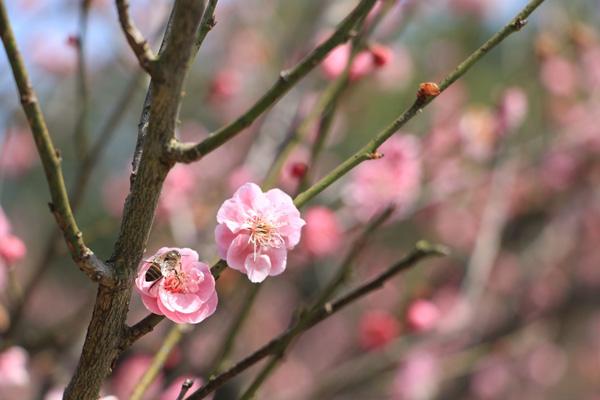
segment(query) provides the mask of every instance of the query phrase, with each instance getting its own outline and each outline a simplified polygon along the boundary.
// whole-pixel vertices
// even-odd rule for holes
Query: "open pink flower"
[[[26,368],[27,364],[28,356],[27,352],[22,347],[14,346],[9,348],[0,354],[0,388],[10,386],[19,386],[29,384],[30,376]]]
[[[169,319],[177,323],[199,323],[214,313],[218,302],[214,279],[207,264],[199,261],[198,253],[188,248],[171,248],[163,247],[151,258],[141,264],[135,283],[136,289],[140,294],[144,304],[153,314],[164,315]],[[180,256],[180,264],[172,267],[173,263],[162,263],[161,274],[156,280],[150,279],[147,273],[153,263],[161,264],[160,260],[169,252],[174,252]]]
[[[246,274],[251,282],[261,282],[268,276],[280,275],[285,269],[287,261],[287,250],[292,249],[299,243],[301,235],[301,229],[305,224],[291,197],[279,189],[272,189],[263,193],[259,186],[253,183],[246,183],[239,188],[232,197],[224,202],[218,211],[217,216],[218,225],[215,230],[215,236],[220,256],[225,259],[230,267]]]

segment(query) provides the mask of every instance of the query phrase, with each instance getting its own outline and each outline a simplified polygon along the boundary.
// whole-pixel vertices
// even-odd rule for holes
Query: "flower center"
[[[164,279],[163,285],[166,290],[173,293],[186,293],[186,287],[185,282],[186,276],[184,272],[175,272],[166,276]]]
[[[284,240],[278,230],[284,224],[279,224],[272,221],[261,216],[255,215],[247,220],[244,227],[248,230],[250,234],[249,243],[252,243],[254,248],[254,258],[256,259],[258,253],[261,247],[279,248],[284,245]]]

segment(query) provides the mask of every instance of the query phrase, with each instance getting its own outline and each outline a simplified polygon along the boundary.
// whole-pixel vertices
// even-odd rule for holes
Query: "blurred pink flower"
[[[490,109],[483,107],[471,107],[465,111],[460,120],[459,127],[459,131],[462,139],[464,152],[473,159],[479,161],[485,161],[491,157],[496,149],[499,137],[497,131],[498,121],[496,116]]]
[[[176,400],[178,396],[181,391],[182,386],[186,379],[192,379],[193,383],[184,399],[188,397],[192,393],[203,385],[203,381],[202,378],[197,377],[189,375],[191,376],[181,376],[176,379],[164,390],[160,396],[160,400]],[[211,396],[205,397],[208,399],[212,399],[213,395],[209,395]]]
[[[174,212],[183,205],[187,204],[196,186],[196,178],[192,166],[182,164],[178,164],[171,169],[165,180],[161,193],[158,206],[157,213],[169,215]]]
[[[38,157],[34,142],[31,135],[27,129],[23,128],[8,129],[5,134],[4,143],[0,143],[0,176],[14,177],[18,177],[24,174],[37,163]]]
[[[396,135],[384,143],[377,151],[383,154],[383,158],[367,161],[358,167],[352,175],[352,179],[347,188],[346,201],[353,210],[356,216],[362,221],[367,221],[375,215],[391,205],[396,206],[395,215],[398,217],[406,215],[418,198],[420,191],[422,170],[419,143],[417,138],[411,135]]]
[[[498,108],[497,117],[499,134],[502,135],[520,126],[523,122],[526,116],[528,109],[528,101],[526,93],[521,88],[515,87],[510,87],[505,90],[501,97]]]
[[[563,191],[569,188],[575,181],[577,177],[579,162],[578,156],[573,154],[567,149],[554,149],[545,154],[542,161],[540,174],[542,182],[550,189],[558,191]]]
[[[406,322],[411,329],[418,332],[428,331],[435,327],[440,318],[440,313],[438,307],[433,303],[427,300],[418,299],[412,302],[408,307],[406,315]]]
[[[396,317],[384,310],[372,310],[374,311],[369,311],[362,315],[359,325],[360,343],[364,349],[370,350],[383,347],[399,335],[400,331],[400,325]]]
[[[512,377],[509,367],[504,361],[492,356],[485,359],[477,369],[472,378],[470,386],[470,390],[479,398],[484,400],[491,399],[502,399],[506,398],[506,392],[511,382]]]
[[[57,30],[48,31],[43,34],[39,33],[32,37],[28,45],[28,49],[33,62],[38,66],[50,73],[59,76],[66,76],[71,74],[76,70],[77,64],[77,50],[68,44],[64,35]]]
[[[350,67],[349,76],[350,80],[357,80],[390,63],[393,57],[393,51],[385,46],[377,44],[378,45],[372,45],[370,49],[362,51],[355,55]],[[351,45],[347,43],[339,46],[332,50],[323,61],[322,66],[323,72],[327,78],[334,79],[341,75],[344,71],[351,55]]]
[[[568,96],[573,95],[577,85],[578,74],[574,65],[568,60],[559,56],[553,56],[545,59],[541,67],[541,81],[545,88],[553,94],[559,96]]]
[[[301,239],[301,229],[305,224],[291,197],[279,189],[272,189],[263,193],[259,186],[253,183],[246,183],[237,190],[232,197],[223,203],[217,213],[217,220],[219,224],[214,231],[220,257],[225,258],[230,267],[246,274],[251,282],[261,282],[268,276],[280,275],[285,269],[287,261],[287,250],[295,247]]]
[[[30,380],[30,376],[27,367],[28,355],[25,349],[17,346],[13,346],[0,353],[0,390],[4,387],[19,386],[28,384]]]
[[[188,248],[172,248],[162,247],[150,260],[142,262],[135,282],[136,288],[144,304],[150,312],[164,316],[177,323],[199,323],[213,314],[216,309],[218,300],[215,288],[215,281],[207,264],[199,261],[197,252]],[[181,258],[179,271],[167,268],[162,268],[162,277],[157,281],[146,281],[146,274],[151,265],[151,260],[174,250],[180,253]]]
[[[210,84],[208,96],[209,101],[218,103],[227,101],[236,95],[241,89],[241,83],[239,75],[236,71],[229,69],[221,69],[214,77]]]
[[[411,353],[397,371],[393,389],[393,394],[392,398],[395,400],[423,400],[435,397],[441,372],[438,358],[430,352],[423,350],[418,350]]]
[[[26,247],[24,243],[21,239],[14,235],[9,234],[4,236],[0,237],[0,256],[8,265],[12,265],[24,258],[26,251]]]
[[[341,244],[342,238],[342,229],[336,217],[335,213],[326,207],[320,206],[316,206],[307,210],[305,214],[306,224],[304,231],[303,247],[310,253],[318,257],[326,256],[335,253]]]
[[[256,176],[246,165],[242,165],[232,171],[229,175],[228,180],[228,184],[227,186],[230,191],[234,191],[245,183],[247,182],[256,180]]]
[[[148,355],[133,355],[122,362],[117,368],[111,381],[111,390],[118,399],[128,399],[131,395],[135,387],[152,362],[152,357]],[[163,375],[161,371],[152,383],[147,389],[143,398],[145,400],[156,399],[159,395],[163,380]]]
[[[9,266],[11,266],[18,262],[26,256],[26,247],[23,241],[18,237],[11,233],[11,225],[2,208],[0,206],[0,263]]]
[[[563,349],[550,342],[543,342],[532,351],[527,360],[526,365],[528,374],[533,381],[542,386],[551,386],[557,383],[562,377],[566,371],[567,367],[567,357]]]

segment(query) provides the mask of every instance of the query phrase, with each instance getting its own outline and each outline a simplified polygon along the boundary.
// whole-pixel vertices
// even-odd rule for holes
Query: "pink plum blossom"
[[[279,189],[272,189],[263,193],[259,186],[253,183],[246,183],[239,188],[232,197],[223,203],[217,213],[217,219],[218,225],[215,230],[215,236],[219,255],[226,260],[229,266],[247,275],[251,282],[261,282],[268,276],[280,275],[285,269],[287,262],[287,250],[291,250],[300,242],[301,230],[305,223],[289,195]]]
[[[346,201],[360,221],[367,221],[375,215],[391,205],[396,206],[396,216],[405,216],[418,198],[420,192],[422,171],[419,140],[411,135],[398,135],[391,138],[379,148],[378,152],[383,154],[382,159],[369,160],[358,167],[354,172],[346,193]]]
[[[197,252],[188,248],[171,248],[163,247],[152,257],[141,264],[135,283],[144,305],[153,313],[162,315],[177,323],[199,323],[213,314],[218,302],[214,279],[207,264],[200,262]],[[170,251],[177,251],[181,257],[179,270],[162,268],[162,276],[158,281],[146,281],[146,273],[151,266],[152,260]]]
[[[406,315],[407,323],[412,330],[419,332],[431,330],[437,323],[440,317],[440,312],[435,304],[427,300],[420,299],[413,302],[409,305]]]
[[[303,247],[312,255],[319,257],[330,255],[336,252],[340,245],[342,240],[342,229],[334,212],[326,207],[320,206],[316,206],[309,209],[305,214],[306,222],[306,226],[304,229],[304,234]]]
[[[438,357],[434,354],[425,350],[416,350],[411,353],[400,367],[397,372],[394,383],[392,400],[416,400],[429,399],[434,397],[438,390],[439,381],[441,377],[441,368]]]
[[[499,134],[504,134],[509,131],[513,130],[523,123],[528,111],[528,101],[526,93],[520,88],[516,87],[512,87],[505,90],[501,97],[497,113]]]
[[[11,226],[9,221],[1,207],[0,208],[0,264],[5,264],[10,266],[18,262],[23,259],[26,253],[26,247],[23,241],[18,237],[11,233]]]
[[[360,339],[360,343],[362,347],[369,350],[378,348],[384,346],[397,337],[400,331],[400,325],[398,320],[391,314],[386,311],[380,310],[366,312],[361,318],[359,327]]]
[[[30,376],[27,370],[28,353],[22,348],[17,346],[13,346],[0,353],[0,390],[4,387],[19,386],[28,384],[30,380]]]
[[[390,63],[393,57],[393,52],[387,47],[382,45],[376,44],[369,49],[362,51],[355,55],[349,70],[349,76],[350,80],[357,80],[370,74],[376,70]],[[334,79],[340,76],[344,71],[350,58],[352,50],[350,44],[343,44],[332,50],[324,60],[322,64],[322,70],[326,77],[330,79]]]

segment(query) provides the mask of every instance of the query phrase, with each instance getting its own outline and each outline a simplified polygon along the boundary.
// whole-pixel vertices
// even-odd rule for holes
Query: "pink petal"
[[[217,222],[220,224],[226,224],[227,226],[232,232],[237,233],[241,229],[244,222],[245,222],[246,218],[245,210],[240,206],[238,202],[233,199],[229,199],[224,202],[219,209],[217,213]]]
[[[227,254],[227,258],[226,258],[228,266],[241,272],[246,272],[245,263],[247,256],[253,254],[253,248],[249,241],[249,236],[244,234],[240,234],[234,239],[229,248]]]
[[[143,303],[146,308],[152,313],[159,315],[163,315],[163,313],[160,309],[158,305],[158,300],[156,297],[152,297],[147,295],[143,293],[140,293],[140,296]]]
[[[263,253],[268,256],[270,260],[270,266],[269,276],[275,276],[281,274],[285,270],[287,262],[287,250],[284,248],[270,248],[267,252]]]
[[[186,313],[191,313],[197,311],[201,307],[203,303],[197,295],[192,293],[171,293],[161,287],[159,291],[158,303],[160,310],[166,309],[170,311]]]
[[[228,249],[235,238],[235,234],[224,224],[219,224],[215,229],[215,240],[217,245],[219,257],[226,258]]]
[[[248,277],[251,282],[256,283],[262,282],[269,275],[271,268],[271,261],[269,257],[265,254],[259,255],[255,258],[253,254],[249,254],[246,258],[245,263],[246,272]]]

